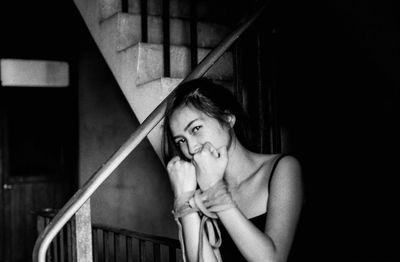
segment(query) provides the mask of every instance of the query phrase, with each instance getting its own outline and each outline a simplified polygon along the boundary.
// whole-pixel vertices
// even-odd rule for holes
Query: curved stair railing
[[[100,224],[92,224],[93,261],[112,261],[125,262],[138,261],[142,262],[150,260],[157,262],[168,260],[170,262],[177,261],[177,251],[181,249],[179,240],[166,237],[152,235],[121,228],[112,227]],[[74,238],[72,233],[74,226],[74,221],[69,221],[62,229],[57,236],[52,242],[46,255],[47,261],[55,262],[74,261],[75,252],[73,251],[74,245],[73,246]],[[45,226],[47,226],[59,210],[48,208],[35,211],[38,232],[42,231]],[[148,256],[148,250],[151,250],[151,256]]]
[[[33,251],[33,262],[45,262],[46,257],[46,253],[52,241],[63,227],[85,203],[96,190],[151,131],[163,118],[166,106],[166,102],[170,95],[165,98],[132,134],[128,139],[91,177],[71,198],[60,210],[39,236],[36,241]],[[218,44],[216,48],[212,50],[180,84],[203,76],[241,35],[261,14],[267,5],[269,1],[258,1],[254,10],[248,15]]]

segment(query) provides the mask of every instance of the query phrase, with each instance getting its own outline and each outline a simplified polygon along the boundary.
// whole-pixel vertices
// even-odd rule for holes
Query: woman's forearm
[[[200,225],[201,220],[199,215],[196,213],[192,213],[181,218],[181,221],[183,229],[183,234],[184,242],[186,250],[186,257],[189,262],[198,262],[199,243]],[[212,262],[217,261],[214,253],[206,237],[203,233],[203,249],[202,254],[205,262]]]

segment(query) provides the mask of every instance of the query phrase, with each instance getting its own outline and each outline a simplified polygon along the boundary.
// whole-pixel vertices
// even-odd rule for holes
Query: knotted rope
[[[203,240],[204,240],[203,236],[204,232],[213,251],[217,251],[222,243],[221,235],[217,221],[218,217],[216,213],[235,207],[235,205],[224,181],[221,180],[203,192],[199,189],[194,191],[187,192],[174,200],[174,209],[172,212],[179,228],[179,240],[181,244],[184,262],[186,262],[186,252],[184,242],[182,225],[178,219],[194,212],[199,213],[201,220],[199,234],[199,247],[198,254],[199,262],[203,262]],[[217,260],[222,261],[221,257],[217,254]]]

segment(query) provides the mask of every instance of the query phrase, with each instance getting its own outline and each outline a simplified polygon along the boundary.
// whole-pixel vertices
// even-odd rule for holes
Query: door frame
[[[48,182],[55,185],[62,185],[67,182],[68,186],[67,192],[64,192],[64,200],[67,201],[77,189],[79,177],[78,176],[79,137],[78,93],[76,61],[72,59],[61,60],[69,62],[69,84],[67,92],[70,110],[68,114],[71,116],[71,121],[67,121],[71,126],[68,136],[71,143],[68,144],[68,148],[64,150],[64,154],[68,155],[67,165],[63,170],[61,176],[42,175],[38,175],[30,177],[15,177],[11,176],[8,164],[9,157],[8,125],[7,125],[9,114],[5,105],[0,104],[0,229],[2,233],[0,235],[0,261],[10,262],[12,258],[12,250],[7,247],[7,237],[12,233],[11,228],[7,223],[11,220],[10,199],[11,195],[5,187],[7,185],[19,184],[23,183],[30,184]],[[3,87],[0,81],[0,88]]]
[[[5,116],[4,115],[4,111],[2,107],[2,105],[0,105],[0,229],[1,229],[3,233],[5,229],[4,218],[5,214],[4,205],[5,203],[3,195],[3,174],[5,173],[4,166],[5,161],[4,158],[5,153],[4,138],[4,120]],[[0,260],[5,260],[5,254],[4,247],[5,239],[5,234],[0,234]]]

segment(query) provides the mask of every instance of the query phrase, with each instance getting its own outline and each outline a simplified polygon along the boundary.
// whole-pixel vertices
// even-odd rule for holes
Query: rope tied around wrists
[[[181,244],[183,256],[183,260],[186,261],[186,252],[184,244],[182,228],[179,218],[180,218],[192,213],[197,212],[201,217],[199,236],[199,244],[198,257],[200,262],[203,262],[203,234],[205,233],[206,236],[210,245],[214,251],[218,250],[222,242],[221,235],[217,221],[218,218],[217,213],[234,207],[235,205],[224,181],[220,180],[212,186],[203,192],[199,189],[194,191],[189,191],[174,200],[174,209],[172,212],[179,228],[179,239]],[[217,255],[217,260],[221,261],[220,255]]]

